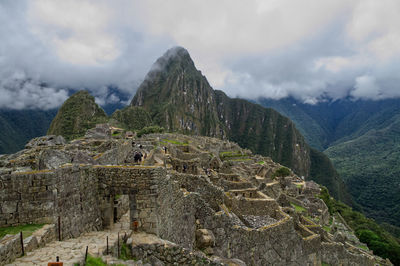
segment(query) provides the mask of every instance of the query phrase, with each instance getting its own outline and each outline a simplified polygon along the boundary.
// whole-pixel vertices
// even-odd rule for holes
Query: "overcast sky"
[[[278,99],[289,95],[312,104],[328,98],[336,99],[350,96],[356,99],[382,99],[400,96],[400,0],[246,0],[141,0],[95,0],[91,1],[79,0],[35,0],[31,1],[1,0],[0,6],[0,107],[17,109],[34,108],[48,109],[59,106],[68,96],[67,88],[87,88],[95,95],[99,103],[115,102],[119,99],[107,89],[107,85],[114,85],[127,94],[132,95],[155,60],[171,47],[178,45],[187,48],[198,69],[202,71],[214,88],[224,90],[229,96],[250,98],[265,97]]]

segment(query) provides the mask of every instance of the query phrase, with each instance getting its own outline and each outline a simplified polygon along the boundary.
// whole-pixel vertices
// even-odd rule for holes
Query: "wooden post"
[[[85,255],[84,264],[86,265],[87,258],[88,254],[88,246],[86,246],[86,250]]]
[[[120,250],[119,243],[119,231],[118,233],[117,246],[117,257],[118,259],[120,255],[119,254]]]
[[[108,241],[108,237],[107,235],[106,242],[106,255],[110,254],[109,253],[109,248],[108,245],[109,247]]]
[[[23,235],[21,230],[20,232],[20,238],[21,246],[22,256],[24,256],[24,250]]]
[[[62,217],[58,216],[58,240],[61,241],[61,218]]]

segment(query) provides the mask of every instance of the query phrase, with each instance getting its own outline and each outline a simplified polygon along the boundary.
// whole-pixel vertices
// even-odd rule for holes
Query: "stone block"
[[[17,202],[8,201],[4,201],[6,202],[3,202],[2,207],[2,213],[15,213],[17,210]]]
[[[36,236],[30,236],[25,239],[24,240],[24,248],[25,252],[29,252],[37,248],[38,248],[39,244],[37,239]]]

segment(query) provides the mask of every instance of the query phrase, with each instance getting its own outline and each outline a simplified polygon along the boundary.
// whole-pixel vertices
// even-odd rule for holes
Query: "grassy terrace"
[[[299,213],[306,212],[306,209],[303,207],[292,202],[290,203],[295,209],[295,211]]]
[[[10,234],[14,235],[17,234],[22,231],[23,235],[24,238],[29,237],[35,231],[43,227],[45,225],[43,224],[29,224],[25,225],[0,228],[0,238],[3,238],[5,235]]]
[[[161,142],[162,145],[173,144],[178,145],[182,145],[186,146],[189,144],[186,142],[182,142],[175,140],[165,139],[164,138]]]
[[[227,151],[225,152],[220,152],[219,156],[221,159],[222,160],[242,160],[247,159],[248,156],[244,154],[243,154],[239,151]]]

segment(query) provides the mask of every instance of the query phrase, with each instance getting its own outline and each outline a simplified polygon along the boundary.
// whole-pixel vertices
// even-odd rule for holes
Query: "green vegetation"
[[[260,161],[256,163],[262,165],[266,163],[264,161]]]
[[[324,226],[321,227],[327,232],[330,232],[331,231],[331,227],[329,226],[324,225]]]
[[[396,265],[400,265],[400,248],[399,239],[397,239],[391,235],[373,220],[365,217],[362,213],[355,211],[350,207],[341,202],[336,200],[330,196],[328,190],[324,187],[322,187],[320,198],[324,200],[325,203],[328,207],[331,214],[338,212],[344,218],[346,222],[355,232],[360,241],[366,244],[369,249],[373,250],[374,254],[378,255],[384,258],[388,258]]]
[[[295,211],[299,213],[306,212],[307,210],[303,207],[292,202],[290,203],[295,209]]]
[[[48,129],[52,120],[58,111],[53,109],[48,111],[40,110],[0,110],[0,154],[4,154],[13,153],[23,149],[26,143],[30,140],[35,137],[46,135]]]
[[[226,160],[229,162],[239,162],[252,161],[252,159],[248,158],[237,158],[239,159],[234,159]]]
[[[365,245],[357,245],[357,247],[362,249],[366,251],[368,251],[369,250],[367,246]]]
[[[129,260],[132,259],[132,255],[130,250],[128,246],[127,247],[126,243],[123,243],[121,247],[119,259],[125,260]]]
[[[128,106],[121,110],[117,110],[113,113],[111,117],[115,120],[117,121],[117,125],[127,130],[131,130],[133,131],[140,130],[153,124],[150,115],[143,108],[134,106]]]
[[[106,266],[109,264],[107,264],[99,257],[94,257],[89,254],[88,255],[85,266]],[[114,266],[124,266],[124,264],[111,264]],[[78,265],[80,264],[76,264],[74,265]]]
[[[276,170],[272,177],[274,178],[277,177],[285,177],[290,175],[291,173],[290,169],[289,169],[286,167],[280,167],[280,168]]]
[[[399,99],[375,100],[361,100],[355,101],[350,99],[320,102],[314,105],[305,104],[292,98],[277,100],[264,99],[259,101],[263,106],[273,108],[292,119],[309,144],[320,151],[324,151],[332,161],[338,173],[328,178],[324,171],[334,172],[332,165],[318,154],[312,150],[312,169],[311,176],[313,180],[326,186],[334,197],[352,206],[366,215],[375,219],[396,237],[400,237],[400,194],[398,188],[400,173],[400,110]],[[340,195],[343,190],[343,184],[337,182],[339,175],[344,181],[355,203],[353,204]]]
[[[385,222],[400,227],[400,192],[399,188],[400,174],[400,166],[399,162],[400,156],[400,118],[388,126],[380,130],[372,130],[360,137],[336,145],[326,150],[326,152],[333,162],[341,176],[343,176],[355,201],[362,206],[362,210],[366,215],[375,219],[379,222]],[[399,230],[392,227],[394,233]]]
[[[248,157],[246,156],[248,155],[242,154],[242,152],[238,150],[239,151],[232,151],[220,152],[219,156],[221,160],[228,160],[233,161],[238,160],[242,160]]]
[[[85,135],[87,129],[93,128],[97,124],[108,122],[108,118],[105,112],[95,103],[95,99],[86,91],[79,91],[66,100],[59,110],[56,116],[52,122],[47,133],[49,135],[61,135],[68,140],[76,139]]]
[[[164,128],[163,127],[155,126],[148,126],[150,127],[146,127],[142,129],[137,132],[137,137],[140,137],[147,134],[158,133],[162,133],[164,132]]]
[[[350,195],[347,191],[345,184],[338,174],[333,166],[332,162],[322,153],[314,149],[310,149],[311,157],[311,167],[310,178],[319,184],[326,186],[335,198],[340,200],[345,203],[350,205],[354,205],[353,201]]]
[[[171,144],[180,145],[187,146],[188,144],[188,142],[181,142],[176,140],[164,139],[161,141],[161,145],[162,144],[164,145],[169,143]]]
[[[89,254],[88,253],[87,261],[86,259],[86,264],[84,265],[89,266],[107,266],[107,265],[102,259],[98,257],[94,257]]]
[[[23,225],[10,227],[6,227],[0,228],[0,238],[4,237],[7,234],[12,234],[14,235],[20,233],[22,230],[23,236],[24,238],[29,237],[35,231],[43,227],[44,224],[26,224],[28,225]]]

